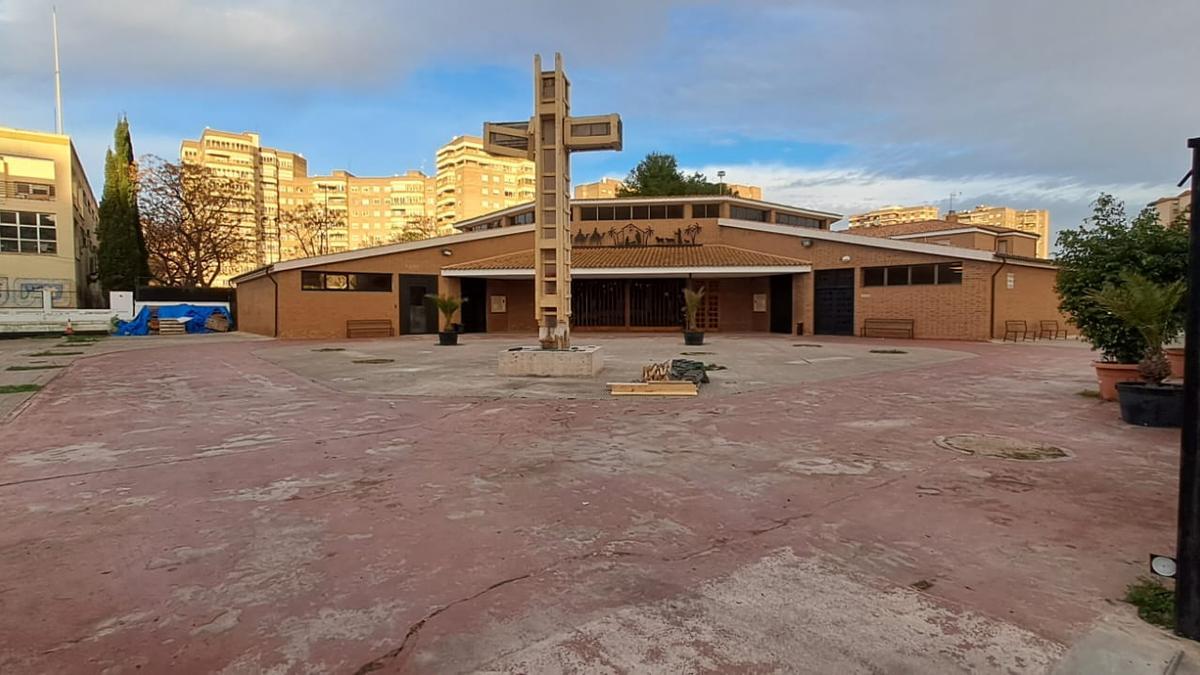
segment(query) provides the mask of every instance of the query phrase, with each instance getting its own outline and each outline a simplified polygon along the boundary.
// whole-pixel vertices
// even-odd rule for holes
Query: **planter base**
[[[1100,399],[1106,401],[1113,401],[1117,399],[1117,392],[1116,385],[1120,382],[1139,382],[1141,378],[1137,371],[1137,364],[1130,364],[1099,362],[1093,362],[1097,377]]]
[[[440,346],[454,346],[458,344],[458,333],[453,331],[447,332],[438,332]]]
[[[699,346],[703,344],[705,332],[700,331],[683,331],[685,345],[692,346]]]
[[[1137,382],[1123,382],[1117,384],[1122,419],[1130,424],[1153,427],[1178,427],[1182,426],[1183,408],[1183,387],[1179,385],[1165,384],[1159,385]]]

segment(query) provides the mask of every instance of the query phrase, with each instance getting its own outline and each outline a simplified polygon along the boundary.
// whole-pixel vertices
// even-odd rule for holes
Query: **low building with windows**
[[[42,307],[44,288],[52,289],[53,306],[63,308],[100,307],[102,302],[96,275],[98,206],[71,140],[67,135],[0,127],[0,308],[19,307]]]
[[[773,332],[791,334],[857,335],[874,322],[899,319],[918,338],[984,340],[1003,335],[1005,320],[1062,321],[1053,287],[1057,271],[1053,262],[1032,256],[1023,238],[976,227],[996,240],[1011,238],[1012,251],[976,241],[977,232],[912,232],[880,237],[830,229],[839,214],[728,196],[593,199],[572,201],[572,324],[577,331],[677,331],[683,322],[683,287],[706,288],[699,324],[708,332]],[[459,234],[273,264],[235,278],[240,329],[275,337],[336,339],[347,337],[356,325],[386,326],[392,335],[437,331],[439,317],[426,296],[436,292],[465,298],[460,320],[464,331],[535,333],[533,205],[523,204],[456,223]]]

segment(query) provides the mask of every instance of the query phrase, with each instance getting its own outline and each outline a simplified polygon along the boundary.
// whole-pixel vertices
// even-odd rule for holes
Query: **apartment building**
[[[526,159],[496,156],[485,152],[481,137],[465,135],[455,137],[436,152],[436,193],[435,216],[440,235],[454,232],[453,223],[535,199],[535,176],[534,163]]]
[[[620,190],[623,186],[623,182],[617,179],[606,177],[598,181],[590,183],[577,184],[574,189],[574,199],[609,199],[617,197]]]
[[[935,206],[925,205],[917,206],[889,206],[863,213],[849,216],[849,228],[881,227],[913,222],[931,221],[939,219],[939,209]]]
[[[298,194],[286,200],[281,208],[292,209],[308,203],[334,214],[339,225],[327,233],[326,252],[334,253],[366,247],[430,237],[436,235],[435,208],[435,180],[418,171],[410,171],[402,175],[381,177],[362,177],[343,170],[337,170],[326,176],[313,176],[299,186]],[[285,260],[305,256],[300,244],[285,225],[281,234],[281,259]]]
[[[201,165],[220,175],[244,181],[250,190],[238,217],[252,252],[246,261],[228,276],[281,260],[279,222],[280,209],[286,205],[303,201],[308,184],[307,161],[302,154],[263,146],[257,132],[234,133],[206,128],[198,140],[183,140],[179,156],[183,162]],[[227,278],[217,279],[217,284],[222,284]]]
[[[1176,219],[1190,210],[1191,196],[1191,190],[1186,190],[1176,196],[1172,197],[1163,197],[1147,205],[1156,211],[1159,223],[1163,225],[1174,223]]]
[[[0,307],[42,307],[43,288],[51,288],[53,306],[65,308],[102,307],[99,284],[96,280],[98,205],[72,142],[66,135],[0,127]]]
[[[1048,258],[1050,245],[1050,224],[1048,210],[1030,209],[1022,210],[1000,206],[979,205],[972,209],[949,214],[946,219],[963,224],[987,226],[1019,230],[1038,235],[1037,257]]]

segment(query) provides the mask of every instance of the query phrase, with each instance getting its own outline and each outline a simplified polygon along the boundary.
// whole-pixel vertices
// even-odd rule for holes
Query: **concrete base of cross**
[[[502,376],[575,377],[593,377],[603,370],[603,355],[600,346],[578,346],[563,350],[549,350],[536,346],[523,346],[510,348],[500,352],[498,359],[498,374]]]

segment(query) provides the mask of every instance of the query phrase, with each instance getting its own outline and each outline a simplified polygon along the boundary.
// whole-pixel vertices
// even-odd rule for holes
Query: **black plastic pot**
[[[1183,408],[1183,389],[1182,385],[1168,384],[1157,385],[1141,382],[1121,382],[1116,385],[1122,419],[1130,424],[1153,427],[1178,427],[1182,426]]]
[[[698,346],[703,344],[704,336],[704,331],[684,331],[684,335],[685,345],[692,346]]]
[[[454,331],[441,331],[438,333],[439,339],[439,346],[454,346],[458,344],[458,333]]]

